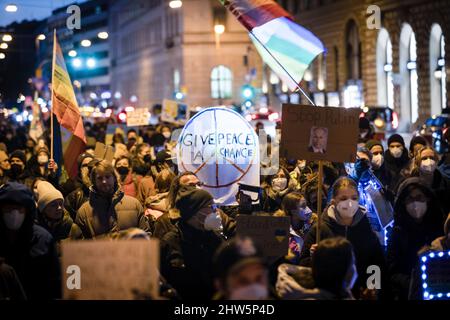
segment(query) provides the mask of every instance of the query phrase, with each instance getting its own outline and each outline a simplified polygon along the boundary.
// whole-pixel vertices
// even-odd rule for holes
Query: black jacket
[[[79,187],[67,195],[64,201],[64,205],[70,216],[73,220],[77,217],[76,216],[78,210],[83,204],[89,200],[89,189],[83,185]]]
[[[443,234],[444,215],[434,193],[422,183],[420,179],[416,177],[412,177],[405,180],[399,187],[398,197],[395,203],[394,210],[394,226],[391,235],[388,240],[388,244],[387,261],[391,279],[394,294],[400,299],[407,299],[410,284],[411,272],[418,263],[418,252],[423,246],[430,245],[432,241]],[[428,205],[428,209],[422,221],[419,224],[414,221],[406,210],[405,199],[409,190],[408,186],[413,185],[421,189],[431,200]]]
[[[163,236],[160,243],[161,247],[161,273],[170,284],[176,289],[183,300],[194,300],[203,301],[211,299],[215,291],[213,285],[213,275],[212,262],[214,254],[217,249],[225,240],[214,232],[197,230],[180,221],[176,224],[176,228],[169,231]]]
[[[401,157],[397,158],[393,157],[389,150],[389,149],[385,151],[384,156],[385,162],[384,160],[384,165],[387,171],[387,173],[390,177],[389,189],[395,193],[402,177],[402,170],[406,168],[410,163],[408,152],[406,148],[404,148]]]
[[[8,231],[2,219],[0,219],[0,257],[4,258],[6,263],[13,267],[17,274],[22,284],[28,299],[48,299],[60,297],[60,280],[59,265],[54,242],[52,237],[49,232],[34,223],[36,216],[36,206],[31,192],[25,185],[13,182],[10,182],[0,187],[0,204],[10,202],[22,205],[27,209],[25,219],[21,227],[17,232],[17,241],[11,242],[7,235]]]
[[[26,296],[22,286],[18,277],[15,271],[12,267],[8,265],[0,258],[0,300],[26,300]]]
[[[322,215],[322,220],[320,238],[321,240],[334,237],[344,237],[352,243],[355,255],[358,278],[354,287],[355,294],[357,297],[358,288],[366,288],[366,281],[368,276],[367,271],[367,267],[373,265],[379,266],[382,272],[382,281],[384,278],[385,266],[385,262],[382,248],[377,237],[373,232],[366,214],[366,208],[360,207],[354,217],[352,225],[347,227],[338,223],[338,218],[333,204],[326,209]],[[316,223],[306,235],[300,257],[300,265],[311,267],[311,261],[310,248],[316,242],[317,226]]]

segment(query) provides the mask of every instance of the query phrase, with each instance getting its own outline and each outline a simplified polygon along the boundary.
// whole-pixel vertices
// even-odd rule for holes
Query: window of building
[[[211,97],[214,99],[227,99],[232,98],[232,93],[233,77],[231,69],[226,67],[222,65],[220,65],[213,68],[211,74]]]
[[[390,107],[392,110],[394,107],[394,97],[393,74],[393,67],[392,44],[388,33],[386,29],[381,29],[378,36],[377,45],[377,80],[378,104],[381,105]]]
[[[412,123],[416,122],[419,116],[418,91],[418,84],[417,61],[417,46],[415,34],[416,33],[412,32],[410,37],[409,48],[409,60],[407,64],[407,68],[409,71],[410,93],[411,109],[411,121]]]
[[[441,113],[442,109],[446,108],[447,103],[446,92],[446,78],[445,55],[445,39],[441,28],[438,24],[434,24],[431,29],[429,53],[430,55],[429,59],[430,71],[430,88],[431,110],[432,115]]]
[[[361,44],[360,42],[358,28],[355,21],[351,20],[348,24],[346,33],[347,37],[346,44],[346,52],[347,74],[347,80],[356,80],[361,78]]]

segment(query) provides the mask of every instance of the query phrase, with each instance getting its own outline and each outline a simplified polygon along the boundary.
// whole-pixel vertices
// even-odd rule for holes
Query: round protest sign
[[[259,147],[258,136],[249,123],[240,115],[232,110],[220,107],[211,107],[203,110],[190,119],[183,129],[178,140],[177,148],[178,168],[180,172],[193,171],[204,184],[204,188],[212,193],[217,203],[226,204],[234,204],[239,182],[259,187]]]

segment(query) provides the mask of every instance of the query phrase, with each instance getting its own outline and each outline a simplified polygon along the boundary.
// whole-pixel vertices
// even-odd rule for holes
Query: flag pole
[[[53,47],[52,68],[52,76],[51,97],[51,115],[50,119],[51,135],[51,141],[50,158],[53,159],[54,151],[54,127],[53,122],[54,112],[54,77],[55,69],[56,49],[56,29],[54,29],[53,43]]]
[[[307,99],[313,106],[317,106],[316,105],[312,100],[305,92],[300,86],[297,82],[293,77],[279,61],[270,51],[254,34],[252,31],[249,31],[250,35],[258,41],[258,42],[267,52],[276,62],[283,70],[296,85],[298,89]]]

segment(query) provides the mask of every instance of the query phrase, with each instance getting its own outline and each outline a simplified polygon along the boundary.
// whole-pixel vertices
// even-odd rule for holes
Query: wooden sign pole
[[[318,218],[316,226],[317,226],[316,235],[316,244],[318,244],[320,240],[321,221],[322,209],[322,195],[323,175],[323,160],[319,160],[318,180],[317,201],[317,212]]]

